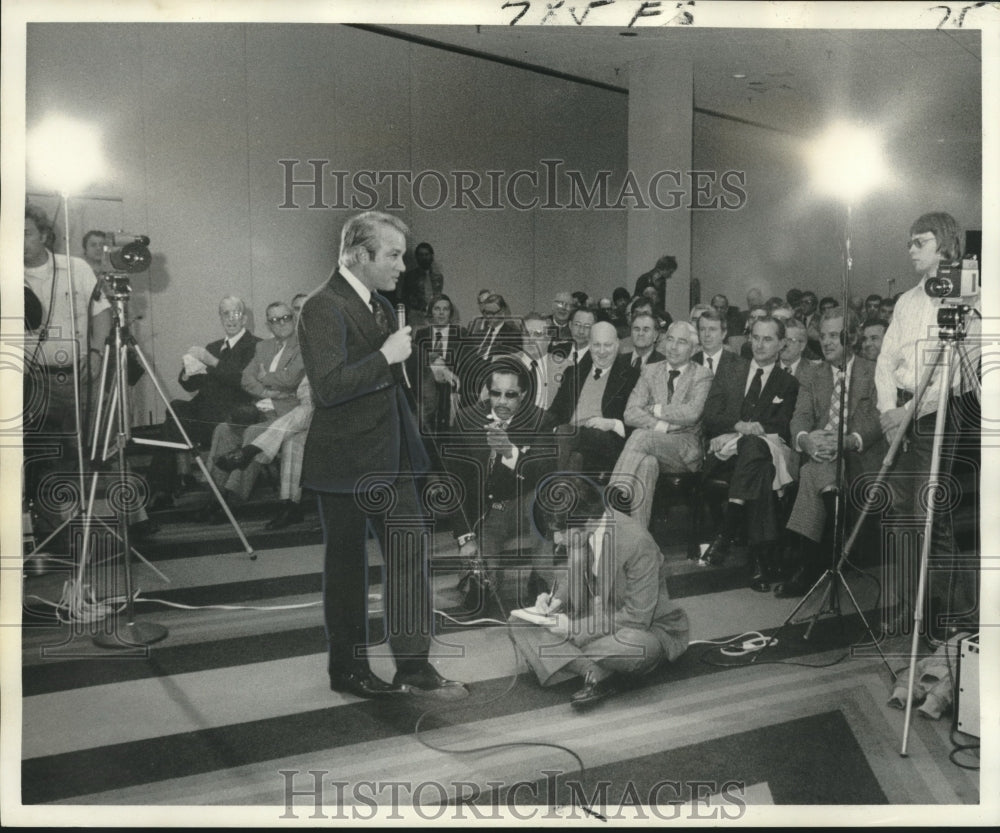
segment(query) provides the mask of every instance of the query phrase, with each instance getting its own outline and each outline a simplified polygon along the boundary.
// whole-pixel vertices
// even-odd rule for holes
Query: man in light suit
[[[588,354],[591,358],[591,371],[582,379],[571,373],[566,374],[549,411],[558,426],[556,430],[559,452],[556,466],[558,471],[581,471],[594,475],[611,471],[626,441],[625,409],[639,375],[639,368],[631,365],[629,357],[618,353],[619,341],[614,325],[609,322],[597,322],[590,329]]]
[[[295,393],[305,373],[295,329],[295,317],[290,307],[282,302],[272,302],[265,310],[267,325],[274,338],[256,342],[253,359],[244,367],[240,384],[253,403],[229,415],[229,419],[217,425],[213,433],[210,454],[210,475],[229,500],[247,501],[260,470],[259,465],[252,463],[244,468],[226,469],[219,467],[215,461],[241,448],[247,426],[263,422],[265,426],[294,409],[299,403]],[[201,519],[221,522],[224,518],[219,505],[212,499],[197,513]]]
[[[803,454],[796,499],[786,529],[796,537],[794,574],[775,588],[775,595],[782,598],[802,595],[823,570],[825,564],[819,544],[829,537],[828,522],[832,522],[837,491],[837,438],[839,421],[845,417],[844,453],[845,478],[841,504],[845,509],[849,506],[850,485],[861,473],[877,471],[886,450],[879,421],[874,378],[875,363],[855,355],[851,347],[857,338],[857,325],[850,312],[845,326],[845,312],[837,306],[822,314],[819,327],[825,362],[804,369],[791,423],[792,447]],[[846,378],[846,413],[841,412],[841,388]]]
[[[628,516],[606,507],[600,487],[578,476],[567,481],[578,497],[570,515],[568,573],[536,598],[535,610],[552,617],[549,625],[534,624],[511,615],[509,635],[543,686],[555,685],[577,675],[583,678],[583,686],[570,697],[574,709],[586,709],[617,693],[623,677],[638,677],[651,672],[663,661],[675,661],[687,647],[689,634],[688,616],[668,595],[663,556],[649,532]]]
[[[789,429],[798,391],[798,382],[778,365],[777,359],[784,342],[784,324],[779,320],[766,316],[755,321],[751,331],[753,361],[740,359],[720,369],[712,384],[705,406],[704,425],[709,444],[705,475],[727,480],[730,484],[723,528],[711,543],[703,558],[708,564],[721,564],[742,527],[746,505],[750,504],[748,535],[755,570],[750,588],[763,592],[770,589],[770,579],[777,572],[772,550],[779,538],[773,484],[776,468],[772,456],[772,446],[764,439],[764,435],[776,435],[776,442],[789,443]],[[734,437],[738,437],[735,455],[720,460]]]
[[[388,526],[389,516],[420,520],[425,513],[420,504],[418,482],[430,464],[406,393],[401,365],[412,353],[411,328],[397,327],[393,310],[377,290],[393,290],[403,267],[407,228],[398,218],[379,212],[366,212],[348,219],[341,232],[339,266],[328,281],[309,295],[299,319],[299,339],[315,408],[307,436],[302,485],[316,491],[324,534],[324,618],[329,647],[328,671],[332,690],[367,698],[393,696],[412,689],[440,692],[465,688],[443,678],[428,661],[431,629],[431,600],[427,577],[426,537],[416,530],[417,547],[405,547],[406,530]],[[366,539],[371,528],[383,551],[387,640],[397,664],[392,684],[374,675],[368,664],[368,593]],[[391,490],[394,501],[385,501],[385,490]]]
[[[624,483],[627,492],[634,494],[631,513],[645,529],[649,525],[653,495],[660,472],[692,472],[701,469],[704,455],[702,440],[702,416],[713,378],[708,369],[692,362],[691,357],[698,338],[694,326],[686,321],[676,321],[667,330],[666,361],[646,366],[631,394],[624,415],[626,424],[635,429],[627,440],[615,466],[612,482]],[[628,480],[634,476],[641,488],[633,489]]]

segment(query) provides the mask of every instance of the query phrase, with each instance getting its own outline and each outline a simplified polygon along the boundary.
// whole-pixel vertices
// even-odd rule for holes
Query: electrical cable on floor
[[[454,701],[448,701],[448,705],[426,710],[417,719],[414,730],[417,741],[427,748],[438,752],[456,754],[468,754],[494,751],[509,748],[532,747],[556,749],[572,757],[577,763],[581,780],[585,776],[586,768],[580,755],[565,745],[541,741],[516,741],[496,743],[461,749],[441,746],[432,743],[422,736],[421,725],[427,717],[457,708],[482,707],[501,700],[510,694],[517,685],[519,677],[520,659],[516,646],[511,640],[511,647],[514,653],[514,662],[515,670],[506,689],[490,699],[457,705]],[[586,805],[580,805],[580,809],[599,820],[606,821],[604,817]]]

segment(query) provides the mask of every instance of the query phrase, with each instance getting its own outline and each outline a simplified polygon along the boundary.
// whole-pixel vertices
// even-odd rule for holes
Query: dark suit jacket
[[[396,297],[402,301],[409,310],[417,310],[422,314],[426,314],[428,304],[431,298],[443,291],[443,276],[434,265],[428,270],[416,267],[406,271],[399,282],[399,287],[396,291]]]
[[[305,373],[297,336],[293,333],[286,345],[277,368],[274,372],[269,369],[278,349],[277,341],[273,339],[261,340],[256,345],[254,357],[243,370],[241,383],[244,390],[255,399],[270,397],[275,407],[275,415],[283,416],[299,404],[295,393]]]
[[[507,431],[510,441],[519,448],[519,457],[513,470],[497,459],[490,465],[491,450],[486,439],[486,426],[490,421],[491,405],[487,402],[480,402],[460,411],[456,418],[455,431],[460,435],[451,437],[442,455],[445,469],[461,481],[464,493],[460,511],[453,516],[453,530],[457,536],[474,530],[477,523],[488,511],[493,501],[505,501],[530,495],[539,478],[551,469],[555,455],[555,445],[552,431],[555,425],[551,415],[531,404],[526,404],[515,414]]]
[[[339,271],[305,300],[298,325],[299,341],[315,409],[306,440],[301,484],[325,492],[352,492],[359,479],[370,473],[385,473],[391,480],[401,467],[402,440],[405,434],[409,470],[425,472],[429,464],[403,384],[401,366],[389,366],[379,349],[384,341],[371,311]],[[377,292],[373,296],[382,303],[391,326],[395,327],[395,313]]]
[[[632,391],[639,377],[639,369],[631,367],[629,354],[617,355],[608,372],[608,380],[603,393],[601,405],[602,417],[610,419],[624,420],[625,409]],[[564,376],[559,388],[549,410],[557,425],[569,423],[574,413],[587,376],[569,373]],[[593,369],[593,361],[589,350],[583,360],[590,359],[590,373]]]
[[[720,368],[724,367],[741,358],[741,357],[727,348],[723,348],[722,354],[720,355],[718,363],[719,367],[715,368],[715,375],[717,375]],[[704,355],[703,351],[697,351],[692,356],[692,361],[705,367]]]
[[[223,355],[222,350],[225,339],[213,341],[205,348],[220,361],[216,366],[207,368],[207,373],[194,375],[185,380],[182,371],[177,379],[184,390],[196,393],[192,400],[195,420],[211,423],[220,423],[227,420],[234,408],[251,403],[254,398],[243,389],[241,383],[243,370],[253,358],[259,338],[246,331],[233,348]]]
[[[654,349],[649,355],[644,365],[654,364],[665,360],[665,355],[654,348]],[[629,351],[622,354],[631,362],[634,356],[634,351]]]
[[[421,327],[415,331],[413,338],[413,351],[406,363],[411,384],[416,388],[415,393],[420,409],[421,425],[426,431],[443,400],[440,395],[444,385],[437,383],[431,370],[431,364],[440,358],[444,360],[445,367],[458,374],[459,355],[465,344],[465,331],[458,325],[449,323],[446,327],[446,339],[444,343],[444,352],[435,349],[434,342],[435,329],[430,325]],[[441,416],[447,421],[450,412]],[[450,390],[443,392],[450,395]]]
[[[489,363],[503,357],[516,355],[521,351],[523,339],[519,322],[512,319],[505,319],[492,342],[488,360],[484,359],[480,353],[487,331],[482,330],[466,337],[464,344],[459,354],[459,364],[456,371],[461,381],[462,404],[465,408],[478,401],[482,387],[486,381]]]
[[[750,362],[737,357],[736,361],[722,363],[712,383],[704,410],[703,423],[707,439],[735,430],[735,423],[739,421],[749,369]],[[780,435],[786,442],[790,442],[790,421],[794,412],[799,385],[795,378],[776,365],[772,369],[748,420],[761,423],[766,433]]]
[[[845,464],[850,477],[863,472],[878,470],[886,450],[876,405],[875,363],[857,355],[853,360],[850,384],[848,390],[846,434],[858,433],[862,440],[862,452],[848,451],[845,457]],[[801,376],[801,383],[790,427],[792,443],[798,434],[824,428],[828,421],[833,387],[833,378],[829,364],[823,363],[808,366]],[[809,459],[803,454],[802,463]]]

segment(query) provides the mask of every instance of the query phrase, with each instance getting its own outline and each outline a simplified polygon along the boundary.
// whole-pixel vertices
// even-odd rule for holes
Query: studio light
[[[810,169],[812,186],[817,193],[839,199],[850,205],[854,204],[862,197],[886,182],[888,178],[888,169],[885,161],[881,139],[877,132],[848,122],[837,122],[805,148],[805,156]]]
[[[27,133],[26,152],[28,169],[31,179],[43,187],[52,189],[63,195],[75,194],[104,174],[104,160],[99,130],[93,125],[56,114],[49,114],[34,128]]]

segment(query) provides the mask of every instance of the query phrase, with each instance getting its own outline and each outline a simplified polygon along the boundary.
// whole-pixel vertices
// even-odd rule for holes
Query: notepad
[[[538,612],[536,606],[529,608],[518,609],[512,610],[510,615],[517,618],[536,624],[546,626],[555,625],[558,617],[554,614],[543,614]]]

